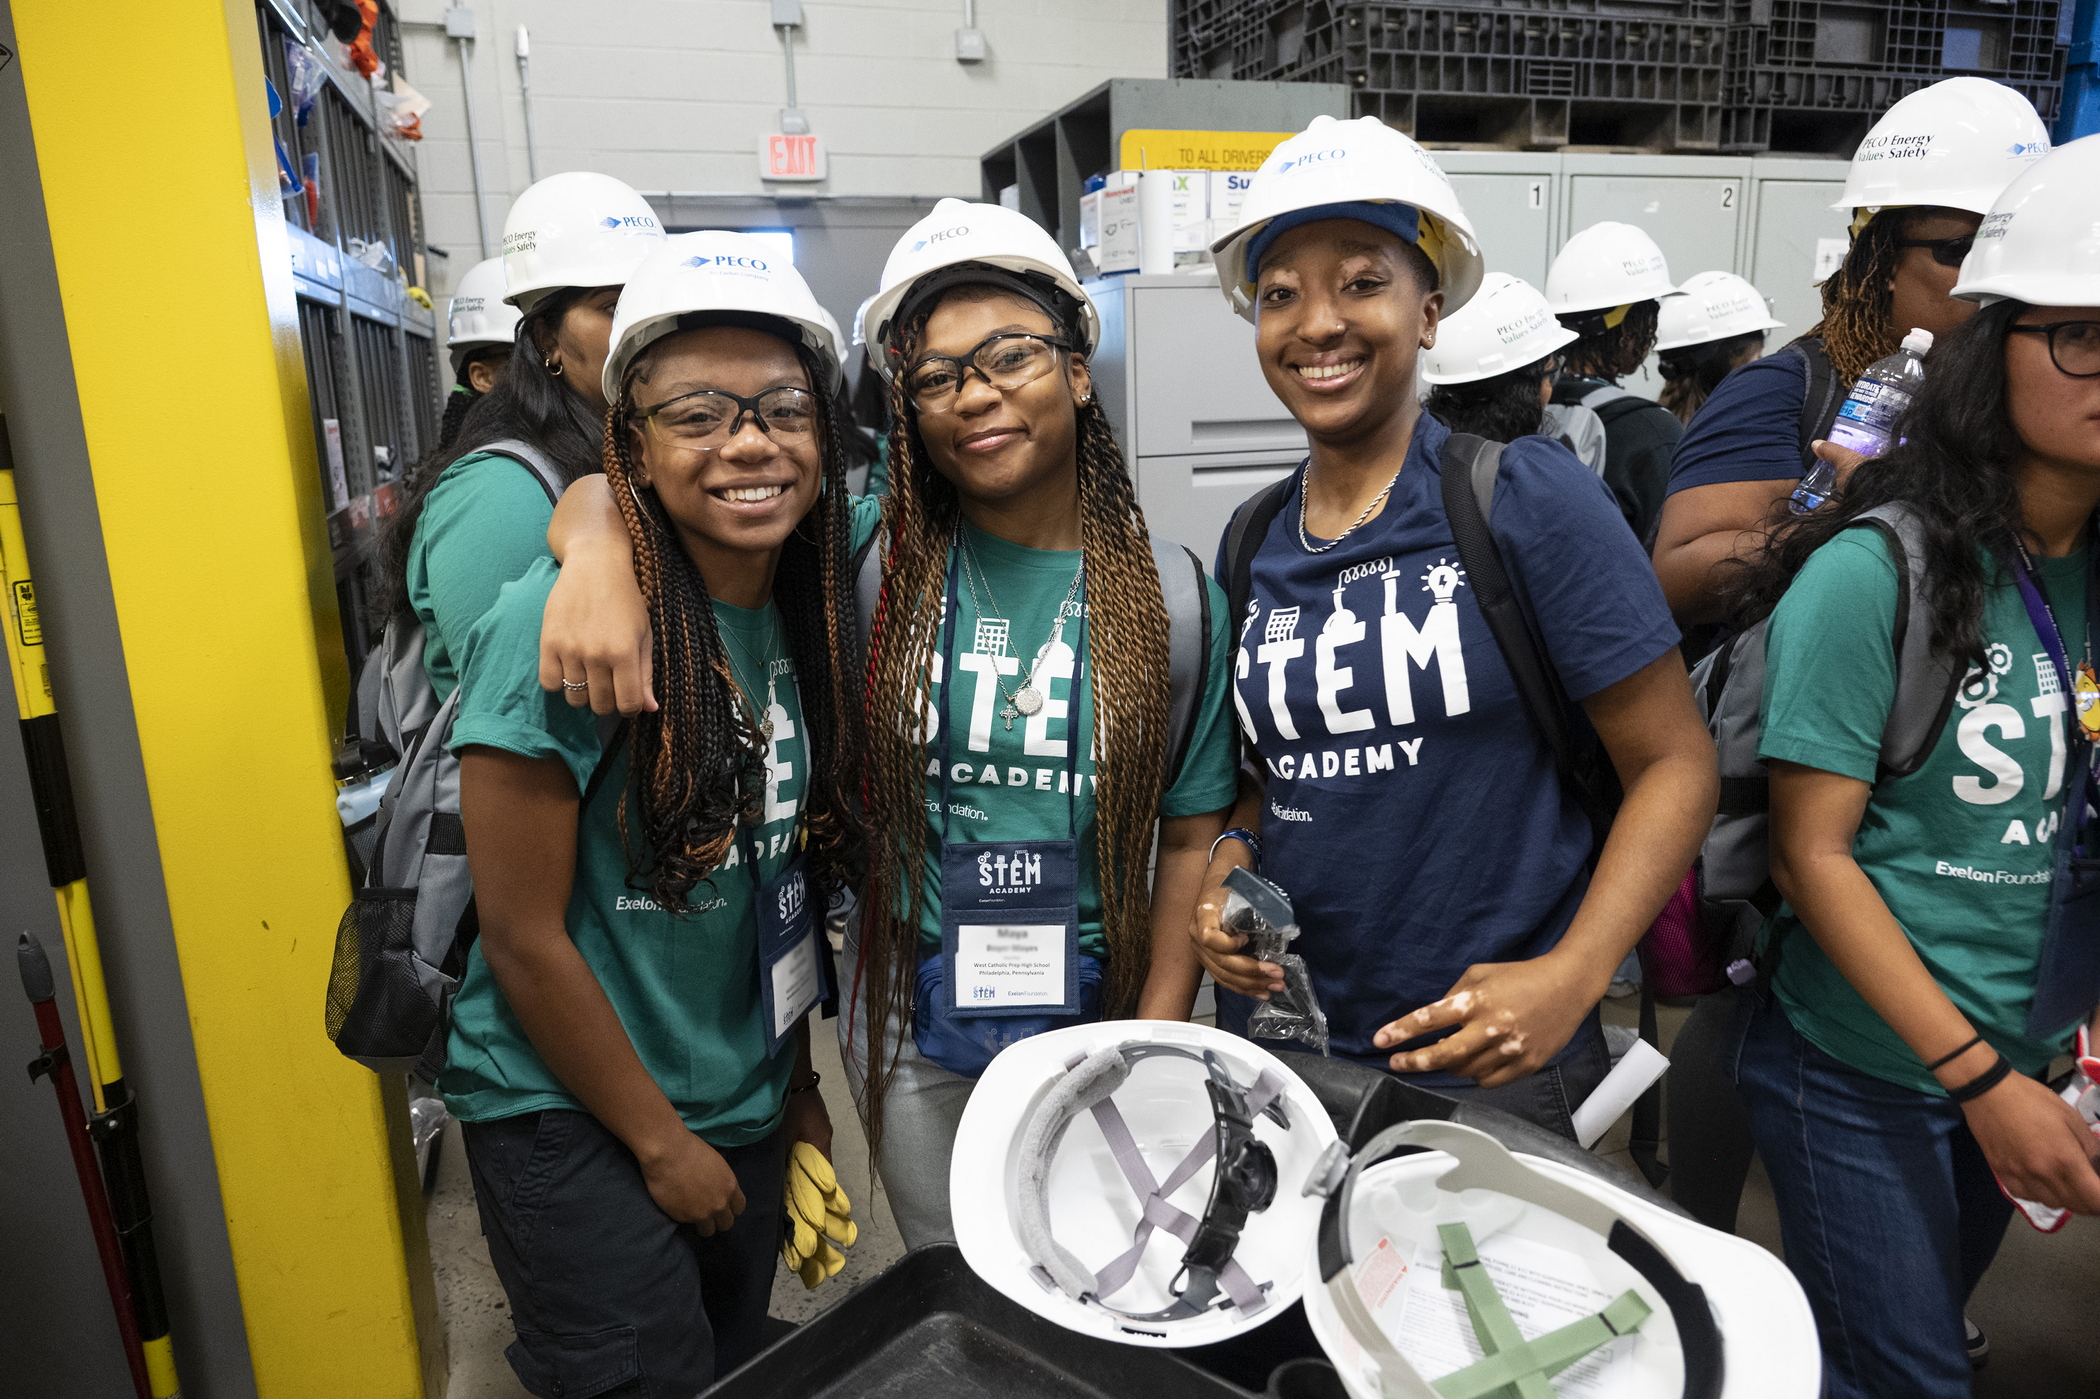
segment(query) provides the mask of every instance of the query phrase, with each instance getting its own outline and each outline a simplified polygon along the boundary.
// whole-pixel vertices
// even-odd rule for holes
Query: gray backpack
[[[1193,735],[1195,714],[1209,670],[1212,632],[1210,604],[1205,571],[1196,556],[1184,547],[1154,537],[1151,546],[1170,629],[1169,681],[1170,709],[1166,751],[1171,757],[1164,786],[1170,789],[1183,770]],[[880,602],[886,533],[879,529],[859,550],[854,560],[856,618],[860,657],[868,655],[875,612]]]
[[[1703,894],[1708,903],[1737,915],[1733,945],[1722,955],[1731,979],[1742,981],[1737,968],[1749,960],[1744,935],[1772,913],[1780,903],[1768,863],[1768,769],[1759,757],[1768,618],[1743,631],[1701,661],[1691,672],[1696,701],[1716,745],[1721,780],[1718,812],[1701,852]],[[1951,710],[1963,671],[1930,648],[1929,601],[1923,593],[1923,528],[1911,507],[1898,501],[1862,513],[1850,525],[1876,529],[1885,537],[1899,576],[1893,640],[1898,682],[1881,743],[1877,783],[1914,773],[1932,752]]]
[[[465,685],[440,703],[424,669],[425,628],[410,614],[389,619],[380,646],[365,660],[356,689],[352,739],[390,751],[395,765],[370,832],[353,832],[353,846],[368,868],[339,926],[324,1015],[327,1033],[342,1053],[375,1070],[410,1067],[433,1081],[444,1062],[449,1000],[456,993],[477,928],[459,797],[459,762],[447,745]],[[566,485],[555,466],[533,446],[513,439],[482,450],[514,460],[530,472],[554,502]],[[614,764],[602,759],[590,791]]]

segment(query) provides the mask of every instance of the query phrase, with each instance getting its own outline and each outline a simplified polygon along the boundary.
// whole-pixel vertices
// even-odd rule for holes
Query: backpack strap
[[[1236,509],[1227,529],[1223,558],[1222,581],[1226,589],[1231,621],[1235,636],[1245,623],[1252,596],[1251,572],[1254,558],[1274,521],[1279,514],[1297,476],[1296,472],[1263,488],[1245,501]]]
[[[1812,446],[1814,441],[1827,437],[1845,397],[1845,386],[1838,380],[1820,340],[1804,338],[1788,346],[1782,353],[1792,354],[1801,361],[1804,378],[1804,397],[1799,432],[1799,442],[1804,474],[1816,461]]]
[[[1207,576],[1199,560],[1189,549],[1154,536],[1151,541],[1155,567],[1170,627],[1170,709],[1166,750],[1171,757],[1163,790],[1171,789],[1184,770],[1192,741],[1197,711],[1210,670],[1211,652],[1211,611]]]
[[[879,527],[853,554],[849,568],[854,581],[856,634],[858,641],[858,657],[864,671],[870,650],[874,617],[880,601],[882,585],[882,566],[887,551],[887,530]],[[877,549],[878,542],[882,542],[885,547]]]
[[[1523,707],[1552,753],[1564,779],[1572,782],[1577,769],[1574,739],[1568,724],[1566,701],[1531,619],[1507,572],[1490,528],[1494,492],[1504,445],[1470,434],[1452,433],[1442,450],[1441,483],[1443,502],[1465,575],[1518,691]]]
[[[517,439],[505,439],[478,449],[481,453],[509,458],[528,469],[545,491],[551,503],[557,503],[566,488],[567,480],[551,460],[536,446]]]
[[[1908,502],[1892,502],[1861,513],[1851,525],[1872,527],[1884,536],[1898,574],[1898,596],[1892,639],[1897,665],[1897,685],[1880,747],[1878,781],[1908,775],[1922,766],[1940,736],[1953,706],[1963,669],[1955,660],[1935,654],[1931,648],[1930,603],[1923,590],[1926,572],[1923,521]]]

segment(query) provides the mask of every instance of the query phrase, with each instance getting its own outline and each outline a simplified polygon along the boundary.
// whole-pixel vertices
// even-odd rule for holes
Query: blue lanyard
[[[941,646],[942,674],[941,697],[937,707],[939,725],[940,823],[943,842],[947,840],[950,812],[950,741],[953,713],[951,698],[956,684],[954,657],[954,636],[960,605],[958,589],[960,551],[952,540],[949,549]],[[1082,606],[1067,715],[1066,793],[1068,797],[1068,836],[1076,838],[1076,807],[1077,789],[1076,756],[1080,726],[1080,694],[1085,652],[1086,616]],[[1085,585],[1081,584],[1080,598],[1083,604]]]
[[[2065,702],[2065,718],[2074,744],[2083,740],[2083,728],[2078,720],[2073,672],[2062,635],[2053,614],[2034,579],[2031,562],[2023,545],[2016,540],[2016,559],[2015,580],[2031,622],[2055,669]]]

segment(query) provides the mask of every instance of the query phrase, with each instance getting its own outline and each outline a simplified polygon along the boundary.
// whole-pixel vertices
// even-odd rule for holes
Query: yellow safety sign
[[[1146,129],[1126,130],[1121,139],[1118,168],[1124,170],[1192,169],[1226,171],[1250,171],[1258,169],[1278,144],[1299,133]]]

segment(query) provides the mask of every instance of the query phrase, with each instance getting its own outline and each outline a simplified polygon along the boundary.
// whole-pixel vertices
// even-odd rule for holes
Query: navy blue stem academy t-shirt
[[[1293,949],[1305,958],[1330,1025],[1333,1053],[1382,1068],[1392,1052],[1371,1043],[1379,1027],[1445,995],[1470,964],[1535,958],[1557,945],[1585,892],[1590,825],[1529,718],[1461,567],[1441,497],[1440,450],[1450,432],[1425,412],[1384,511],[1327,552],[1309,553],[1299,541],[1299,487],[1294,487],[1254,557],[1249,615],[1236,620],[1235,699],[1241,724],[1267,774],[1263,872],[1292,896],[1302,932]],[[1491,522],[1505,565],[1535,618],[1568,696],[1578,702],[1635,673],[1673,648],[1679,639],[1651,566],[1607,487],[1560,443],[1532,435],[1506,447]],[[1243,1033],[1253,1001],[1219,990],[1219,1025]]]

